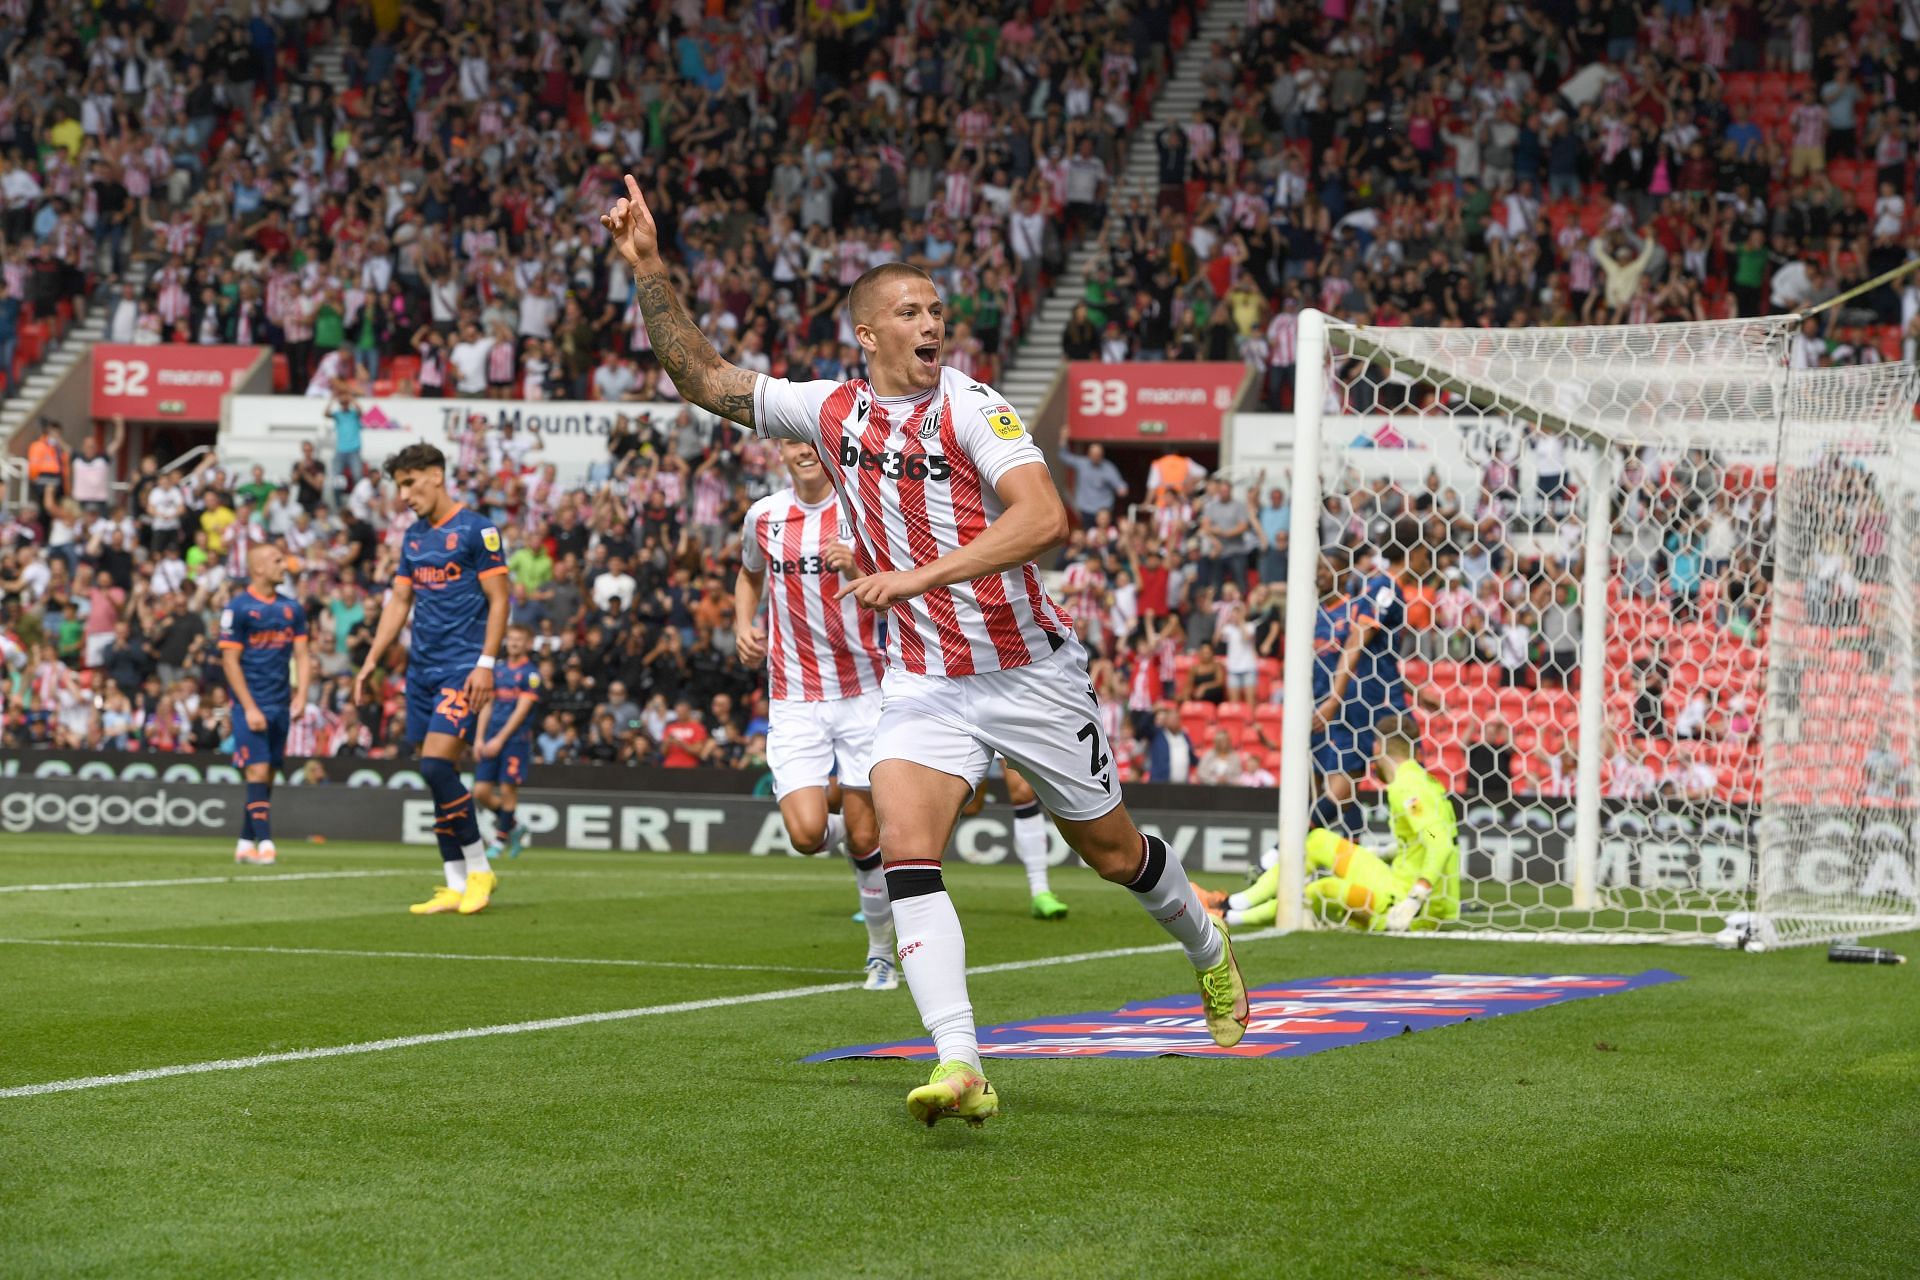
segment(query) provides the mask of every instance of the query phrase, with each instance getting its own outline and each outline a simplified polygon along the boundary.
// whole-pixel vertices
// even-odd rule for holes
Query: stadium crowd
[[[1311,5],[1252,0],[1236,40],[1214,47],[1194,118],[1157,133],[1158,197],[1108,208],[1126,140],[1191,15],[1182,4],[910,6],[849,21],[773,6],[490,5],[328,6],[273,0],[241,23],[196,8],[183,24],[109,7],[29,35],[11,91],[4,274],[15,297],[85,306],[87,285],[147,258],[148,286],[110,288],[109,339],[270,342],[296,391],[449,394],[669,401],[621,272],[608,270],[596,221],[623,166],[647,183],[704,327],[736,362],[767,371],[839,377],[855,363],[841,291],[870,262],[903,256],[933,270],[950,304],[949,361],[988,379],[1077,233],[1106,246],[1064,343],[1076,358],[1242,358],[1267,367],[1270,402],[1289,398],[1294,313],[1312,304],[1376,324],[1546,324],[1698,318],[1813,303],[1906,254],[1920,71],[1907,18],[1877,4],[1754,4]],[[1,621],[30,655],[5,701],[6,742],[218,750],[227,711],[210,635],[254,538],[284,539],[315,625],[318,697],[295,725],[293,754],[379,754],[398,743],[398,672],[379,708],[348,706],[346,678],[366,643],[407,517],[376,476],[334,489],[325,459],[308,456],[287,476],[209,458],[185,475],[143,458],[123,490],[112,485],[117,436],[100,423],[78,457],[55,448],[56,498],[0,524]],[[755,766],[764,750],[761,682],[732,659],[730,586],[744,507],[780,482],[767,449],[732,431],[625,419],[586,488],[561,487],[532,439],[474,431],[455,458],[459,486],[508,533],[516,620],[534,627],[550,690],[535,722],[541,760]],[[1065,558],[1059,592],[1097,656],[1095,676],[1128,777],[1264,785],[1277,769],[1277,674],[1288,512],[1284,491],[1168,465],[1137,495],[1092,450],[1062,459],[1083,524]],[[1517,457],[1493,457],[1471,492],[1356,478],[1321,514],[1321,540],[1390,559],[1409,586],[1413,660],[1497,713],[1436,717],[1443,778],[1493,796],[1571,786],[1563,711],[1580,627],[1578,526],[1558,441],[1522,444],[1539,492],[1520,494]],[[1610,746],[1612,790],[1726,791],[1714,763],[1753,737],[1753,706],[1738,682],[1676,678],[1706,628],[1749,638],[1763,621],[1768,582],[1753,547],[1772,515],[1764,486],[1726,477],[1704,457],[1648,458],[1626,472],[1619,643],[1608,691],[1633,727]],[[1873,359],[1916,333],[1920,288],[1831,310],[1795,349],[1802,365]],[[349,38],[344,91],[303,76],[308,53],[339,30]],[[1851,560],[1835,568],[1835,593],[1862,589]],[[0,299],[0,352],[18,315]]]
[[[1268,369],[1267,402],[1289,404],[1297,312],[1307,305],[1375,325],[1512,326],[1655,322],[1778,313],[1813,306],[1908,260],[1916,250],[1914,145],[1920,140],[1920,18],[1893,4],[1844,0],[1724,0],[1650,5],[1592,0],[1501,5],[1326,5],[1254,0],[1237,43],[1213,47],[1207,96],[1191,117],[1156,132],[1157,198],[1132,200],[1104,227],[1102,255],[1061,345],[1069,359],[1243,359]],[[1800,368],[1912,356],[1920,339],[1920,285],[1879,289],[1826,312],[1793,354]]]
[[[989,378],[1071,235],[1094,224],[1132,124],[1166,72],[1168,52],[1192,23],[1186,0],[1134,0],[1110,5],[874,6],[735,4],[345,3],[273,0],[238,18],[198,4],[176,25],[139,6],[52,20],[48,34],[24,37],[33,73],[12,86],[12,153],[4,176],[9,284],[32,304],[85,308],[88,281],[122,277],[136,257],[152,270],[108,290],[110,341],[272,344],[285,388],[325,396],[341,376],[415,394],[579,399],[671,396],[652,363],[626,275],[609,269],[599,220],[626,170],[645,182],[703,324],[728,356],[759,367],[840,373],[855,361],[853,335],[834,304],[868,264],[905,258],[936,276],[956,325],[949,358]],[[344,37],[343,86],[317,79],[306,59],[333,36]]]

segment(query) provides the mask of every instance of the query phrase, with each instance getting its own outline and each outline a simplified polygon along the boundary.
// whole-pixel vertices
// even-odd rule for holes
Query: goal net
[[[1366,924],[1369,916],[1307,887],[1308,830],[1322,827],[1385,855],[1395,847],[1383,789],[1354,765],[1371,753],[1369,724],[1398,711],[1418,729],[1418,761],[1449,791],[1458,823],[1459,907],[1425,913],[1415,926],[1493,936],[1599,941],[1702,940],[1741,930],[1777,944],[1911,927],[1916,923],[1914,667],[1920,504],[1913,365],[1789,371],[1788,350],[1798,317],[1642,326],[1523,330],[1376,328],[1346,324],[1304,313],[1295,390],[1280,813],[1282,921]],[[1375,617],[1350,679],[1337,678],[1339,648],[1362,613]]]

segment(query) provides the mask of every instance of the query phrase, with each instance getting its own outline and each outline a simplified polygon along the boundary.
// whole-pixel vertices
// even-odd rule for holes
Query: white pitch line
[[[736,996],[502,1024],[302,1050],[151,1068],[111,1075],[85,1077],[0,1089],[0,1099],[37,1096],[186,1075],[246,1069],[265,1065],[366,1054],[444,1042],[568,1028],[578,1026],[860,989],[861,983],[852,981]]]
[[[969,976],[1032,969],[1097,960],[1168,952],[1178,950],[1180,945],[1174,942],[1141,946],[993,964],[968,968]],[[1235,936],[1233,941],[1240,943],[1284,936],[1284,930],[1268,929]]]
[[[193,944],[115,940],[0,938],[0,945],[72,947],[353,958],[421,959],[472,962],[515,962],[541,964],[603,966],[737,972],[761,972],[842,976],[851,971],[841,968],[709,963],[620,958],[532,956],[504,954],[474,954],[384,950],[331,949],[257,945]]]
[[[119,881],[0,885],[0,893],[47,892],[233,883],[274,882],[385,877],[422,874],[412,870],[387,869],[333,871],[129,880]]]
[[[861,989],[861,982],[849,981],[619,1010],[590,1013],[391,1038],[301,1050],[190,1063],[0,1088],[0,1100],[84,1090],[172,1077],[238,1070],[283,1063],[361,1055],[454,1041],[512,1035],[792,999]],[[972,976],[1176,951],[1176,942],[999,963],[969,968]],[[1245,935],[1242,942],[1282,936],[1278,929]]]

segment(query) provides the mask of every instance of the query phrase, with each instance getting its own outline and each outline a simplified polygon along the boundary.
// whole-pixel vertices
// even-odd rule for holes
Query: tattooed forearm
[[[755,374],[722,360],[684,307],[665,270],[635,274],[636,293],[654,353],[683,398],[729,420],[750,428],[754,425],[753,395]]]

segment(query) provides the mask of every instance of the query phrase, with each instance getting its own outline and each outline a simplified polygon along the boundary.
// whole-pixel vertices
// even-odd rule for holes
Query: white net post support
[[[1503,633],[1437,622],[1409,625],[1402,654],[1426,766],[1453,791],[1462,821],[1462,910],[1443,927],[1473,936],[1605,941],[1705,940],[1737,914],[1766,916],[1769,940],[1797,941],[1912,926],[1917,900],[1916,631],[1920,631],[1920,454],[1913,424],[1916,370],[1895,365],[1789,374],[1786,355],[1799,318],[1539,330],[1367,328],[1302,313],[1295,396],[1281,796],[1282,924],[1298,910],[1312,778],[1313,583],[1324,502],[1335,497],[1363,554],[1401,556],[1406,581],[1468,577],[1504,595],[1484,601]],[[1450,524],[1401,506],[1424,472],[1464,492]],[[1377,796],[1365,797],[1365,845],[1388,846]],[[1488,540],[1505,560],[1489,575]]]
[[[1304,914],[1304,851],[1312,796],[1311,756],[1308,749],[1314,705],[1312,695],[1312,655],[1316,602],[1312,590],[1320,549],[1320,444],[1322,413],[1327,394],[1328,316],[1310,308],[1300,314],[1297,328],[1295,410],[1288,559],[1289,584],[1285,616],[1281,774],[1278,825],[1280,855],[1276,924],[1280,929],[1299,929]]]
[[[1597,877],[1601,833],[1602,763],[1605,753],[1605,681],[1586,678],[1580,689],[1576,817],[1571,875],[1572,907],[1590,912],[1598,906]],[[1613,489],[1616,483],[1613,451],[1596,448],[1590,454],[1587,484],[1586,522],[1583,555],[1582,600],[1606,601],[1612,570]],[[1607,644],[1606,610],[1590,607],[1583,610],[1579,660],[1582,672],[1597,672],[1605,669]]]

